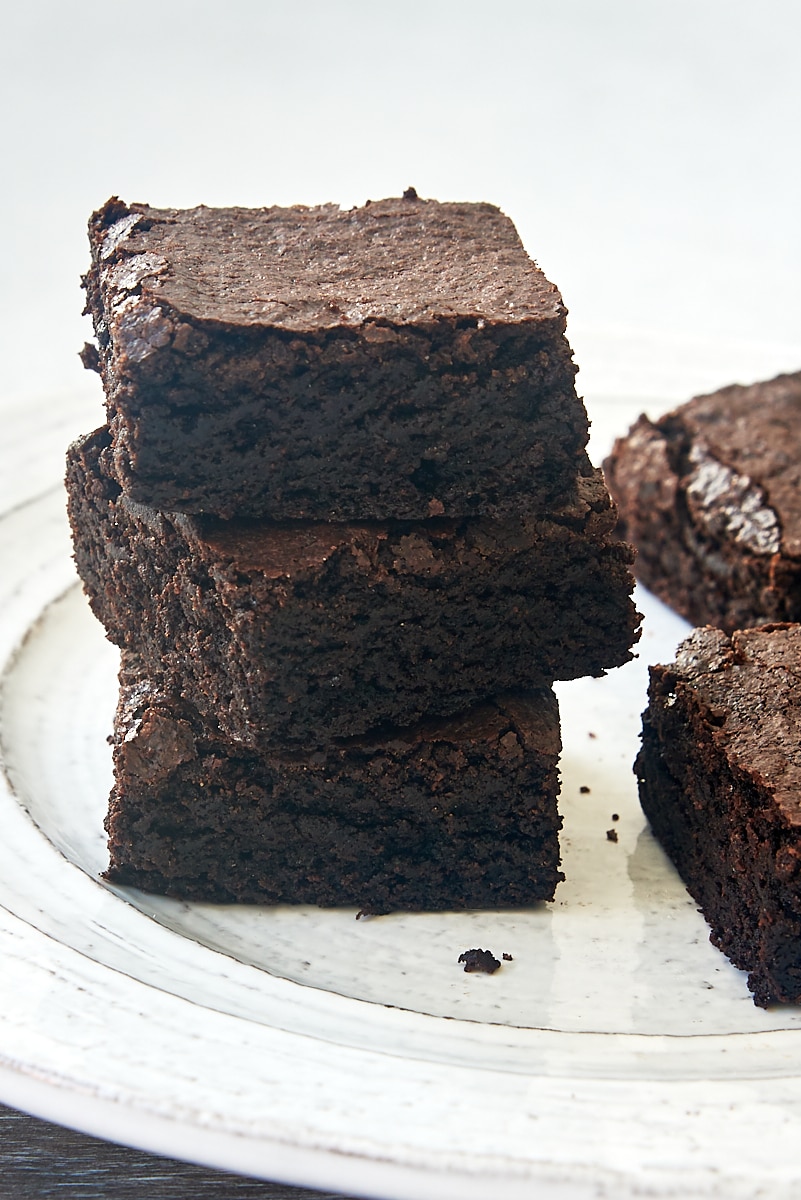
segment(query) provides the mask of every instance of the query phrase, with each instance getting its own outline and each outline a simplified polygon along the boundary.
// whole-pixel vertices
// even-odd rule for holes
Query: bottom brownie
[[[499,698],[458,716],[371,738],[350,739],[309,754],[261,752],[224,738],[188,704],[146,677],[133,654],[124,654],[114,740],[115,782],[106,823],[111,861],[106,877],[115,882],[189,899],[352,906],[371,912],[502,907],[551,899],[560,880],[558,834],[561,823],[556,807],[560,742],[557,702],[549,689]]]
[[[748,982],[756,1004],[801,1003],[801,625],[780,624],[736,632],[730,636],[710,627],[696,630],[679,648],[674,665],[652,667],[648,708],[643,717],[643,744],[635,765],[642,806],[653,829],[712,928],[711,939],[739,967],[749,972]]]

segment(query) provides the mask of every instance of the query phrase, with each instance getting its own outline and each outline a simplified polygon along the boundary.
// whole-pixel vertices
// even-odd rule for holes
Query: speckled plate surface
[[[801,1174],[796,1153],[801,1124],[801,1011],[755,1009],[741,975],[708,942],[708,929],[645,827],[632,774],[649,661],[669,659],[686,626],[645,594],[639,600],[647,619],[639,659],[603,678],[559,687],[563,726],[563,861],[567,877],[553,904],[516,912],[388,916],[356,922],[355,911],[187,905],[105,885],[102,819],[110,780],[109,733],[115,697],[116,654],[90,613],[74,577],[61,486],[55,484],[7,505],[0,519],[0,738],[3,768],[0,788],[0,1099],[52,1119],[141,1147],[289,1182],[403,1200],[438,1198],[635,1196],[736,1197],[797,1195]],[[596,454],[638,414],[640,404],[609,401],[593,407]],[[475,945],[513,956],[494,976],[465,975],[456,962],[461,951]]]

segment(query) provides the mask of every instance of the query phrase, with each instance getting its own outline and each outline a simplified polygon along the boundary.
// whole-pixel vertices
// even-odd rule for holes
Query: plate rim
[[[594,1195],[596,1186],[605,1183],[618,1189],[635,1189],[650,1178],[632,1163],[627,1170],[617,1170],[612,1163],[593,1165],[591,1174],[577,1161],[569,1167],[540,1159],[530,1161],[521,1173],[506,1163],[496,1163],[491,1173],[459,1170],[453,1161],[443,1174],[432,1160],[421,1166],[382,1155],[354,1155],[341,1149],[293,1145],[263,1135],[249,1140],[240,1133],[209,1130],[126,1103],[81,1092],[80,1083],[64,1084],[40,1062],[15,1062],[6,1045],[0,1049],[0,1094],[6,1102],[40,1117],[76,1128],[86,1133],[214,1167],[276,1179],[291,1184],[381,1195],[396,1200],[414,1200],[436,1194],[438,1198],[484,1196],[490,1184],[512,1200],[529,1194],[533,1180],[553,1188],[566,1199]],[[681,1193],[704,1195],[738,1195],[712,1170],[685,1178]],[[788,1114],[801,1129],[801,1080],[782,1078],[788,1089]],[[1,512],[0,522],[59,492],[57,484]],[[787,1030],[736,1035],[746,1039],[799,1041],[801,1031]],[[3,673],[44,611],[34,614],[2,663]],[[672,1195],[678,1184],[667,1178],[649,1180],[659,1195]],[[698,1095],[691,1081],[682,1081],[683,1093],[677,1097],[680,1107]],[[15,932],[24,941],[48,936],[31,925]],[[613,1038],[668,1037],[672,1035],[616,1035],[600,1033],[574,1036]],[[26,923],[3,906],[13,922]],[[80,1094],[81,1112],[75,1112],[75,1094]],[[129,1128],[132,1114],[139,1123],[137,1131]],[[6,1029],[5,1008],[0,1016],[0,1028]],[[283,980],[287,986],[301,988],[310,986]],[[345,997],[353,1005],[373,1003]],[[766,1097],[753,1096],[760,1105]]]

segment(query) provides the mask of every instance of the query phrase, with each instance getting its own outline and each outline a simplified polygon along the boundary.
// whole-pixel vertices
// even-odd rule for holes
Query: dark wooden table
[[[345,1200],[341,1196],[233,1175],[151,1155],[95,1139],[37,1119],[0,1105],[0,1200],[172,1200]]]

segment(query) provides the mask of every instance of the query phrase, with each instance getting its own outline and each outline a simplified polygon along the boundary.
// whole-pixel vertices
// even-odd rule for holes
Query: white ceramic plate
[[[563,862],[567,877],[553,904],[516,912],[388,916],[355,922],[355,911],[189,905],[106,886],[98,876],[105,862],[102,820],[110,779],[108,735],[115,698],[116,653],[104,639],[75,581],[61,490],[57,484],[0,515],[0,732],[4,770],[0,790],[0,1099],[51,1119],[147,1149],[289,1182],[403,1200],[614,1196],[787,1197],[798,1194],[797,1144],[801,1123],[801,1011],[755,1009],[742,976],[709,944],[707,927],[643,824],[632,774],[649,661],[669,659],[686,627],[646,594],[638,597],[647,620],[638,660],[604,678],[559,686],[563,725]],[[513,955],[494,976],[465,975],[456,962],[461,951],[476,945]],[[596,454],[615,429],[624,430],[640,406],[611,402],[595,407]]]

